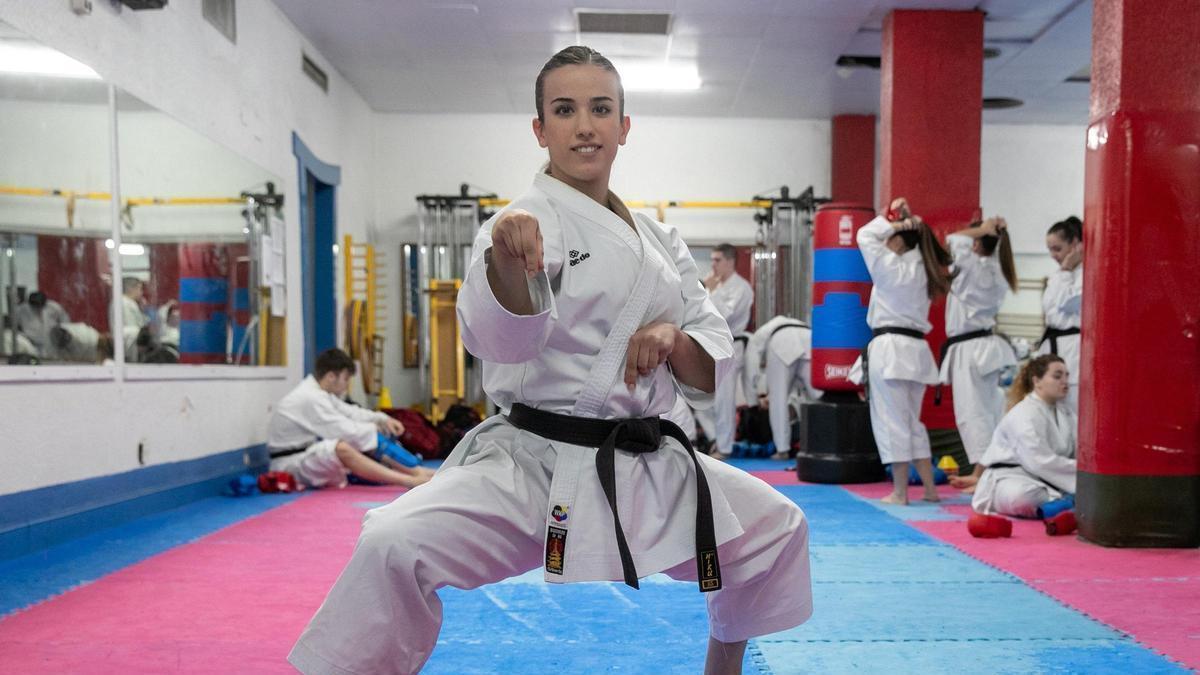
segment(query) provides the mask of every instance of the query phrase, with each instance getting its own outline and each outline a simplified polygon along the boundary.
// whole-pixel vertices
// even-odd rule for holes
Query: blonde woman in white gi
[[[1083,278],[1083,222],[1072,216],[1049,227],[1046,239],[1047,249],[1060,268],[1047,277],[1042,303],[1046,328],[1036,354],[1056,354],[1062,357],[1071,378],[1069,392],[1066,402],[1074,415],[1078,416],[1078,385],[1080,357]]]
[[[484,388],[503,413],[487,419],[463,439],[432,481],[367,514],[354,555],[289,657],[305,673],[411,673],[419,670],[435,647],[443,613],[437,590],[445,586],[470,589],[541,567],[548,582],[623,580],[635,588],[640,577],[663,571],[675,579],[695,580],[708,601],[710,624],[706,673],[739,673],[746,639],[803,623],[812,612],[806,522],[799,508],[765,483],[719,461],[692,452],[677,427],[660,419],[678,395],[703,408],[731,366],[732,340],[727,324],[708,299],[691,255],[675,229],[631,212],[609,189],[610,168],[630,129],[618,73],[608,60],[586,47],[569,47],[552,57],[536,80],[534,136],[549,152],[549,166],[533,178],[533,186],[481,227],[457,305],[464,345],[484,363]],[[529,654],[529,672],[541,671],[545,654]],[[599,644],[562,647],[603,650]]]
[[[1006,339],[994,333],[996,317],[1009,289],[1016,291],[1017,277],[1006,221],[997,217],[976,223],[947,237],[947,244],[954,261],[951,267],[953,278],[946,305],[945,324],[948,339],[942,346],[940,382],[952,386],[955,420],[966,454],[974,469],[970,475],[951,477],[951,484],[971,493],[984,468],[980,461],[1004,412],[1004,394],[999,384],[1001,370],[1016,364],[1015,354]]]
[[[781,458],[791,456],[791,435],[790,404],[794,392],[803,400],[817,400],[821,392],[812,388],[810,367],[811,351],[811,328],[802,322],[785,316],[776,316],[752,334],[747,343],[743,369],[743,387],[748,399],[756,397],[761,403],[765,398],[777,456]]]
[[[921,478],[925,501],[939,501],[933,477],[929,436],[919,417],[925,388],[938,382],[938,371],[930,348],[924,337],[932,327],[928,317],[932,298],[948,291],[950,284],[944,269],[952,261],[931,230],[919,217],[911,214],[906,200],[898,197],[888,210],[896,219],[878,216],[858,231],[857,242],[871,276],[873,287],[866,318],[874,336],[852,369],[850,380],[861,383],[866,375],[872,430],[882,463],[892,465],[893,491],[881,500],[887,503],[907,504],[909,465],[913,464]]]
[[[1033,518],[1044,503],[1076,493],[1076,426],[1074,414],[1066,403],[1069,386],[1069,373],[1063,359],[1055,355],[1042,355],[1033,359],[1022,368],[1010,391],[1011,408],[1002,419],[982,460],[986,466],[973,496],[972,507],[979,513]]]

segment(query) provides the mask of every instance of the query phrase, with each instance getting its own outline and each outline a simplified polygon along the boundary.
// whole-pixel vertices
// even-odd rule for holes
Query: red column
[[[1200,5],[1193,0],[1094,0],[1091,109],[1086,141],[1085,248],[1077,515],[1082,536],[1097,543],[1115,546],[1200,546],[1200,263],[1200,67]]]
[[[907,197],[912,207],[942,237],[969,222],[979,207],[981,118],[982,108],[983,12],[896,10],[885,18],[883,34],[880,123],[880,204],[885,205],[897,196]],[[932,388],[927,394],[922,419],[929,428],[954,428],[952,400],[944,394],[942,406],[932,406]],[[945,300],[934,302],[929,317],[934,327],[928,338],[936,355],[945,337],[944,322]]]
[[[831,197],[833,202],[844,202],[871,207],[874,203],[875,131],[875,115],[835,115],[832,120],[831,177]]]
[[[51,300],[58,302],[68,314],[73,322],[85,323],[102,333],[109,331],[109,311],[111,288],[101,281],[109,274],[109,251],[105,248],[104,239],[81,237],[38,235],[38,288]]]

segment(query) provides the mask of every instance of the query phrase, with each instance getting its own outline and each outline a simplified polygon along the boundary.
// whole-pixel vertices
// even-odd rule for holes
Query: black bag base
[[[841,484],[880,482],[886,477],[873,437],[868,404],[852,396],[827,396],[818,401],[804,403],[802,432],[804,439],[801,450],[796,455],[796,467],[798,478],[803,481],[816,483]]]

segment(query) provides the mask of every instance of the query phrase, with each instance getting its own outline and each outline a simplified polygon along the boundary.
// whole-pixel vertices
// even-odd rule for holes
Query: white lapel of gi
[[[640,326],[648,310],[656,290],[659,277],[652,262],[656,258],[648,253],[650,245],[641,229],[636,230],[613,210],[546,174],[540,174],[535,177],[535,185],[546,192],[565,208],[610,232],[626,244],[636,256],[637,274],[632,293],[611,325],[609,332],[596,358],[571,414],[587,417],[600,417],[607,399],[616,379],[622,371],[629,339]],[[608,198],[613,207],[627,211],[616,195],[610,192]]]

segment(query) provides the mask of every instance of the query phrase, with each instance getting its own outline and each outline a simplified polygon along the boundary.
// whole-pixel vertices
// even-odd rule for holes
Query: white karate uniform
[[[999,383],[1002,369],[1016,364],[1015,352],[1002,336],[994,335],[973,339],[951,345],[941,365],[940,382],[952,386],[956,424],[968,458],[972,464],[978,463],[991,440],[994,431],[1004,413],[1005,397]],[[996,255],[981,256],[973,252],[974,238],[955,234],[948,237],[947,242],[954,259],[952,269],[956,272],[947,301],[945,321],[947,335],[951,337],[986,329],[994,329],[997,315],[1009,288]]]
[[[411,673],[420,669],[435,645],[441,621],[440,587],[474,588],[542,566],[549,525],[567,531],[560,574],[544,573],[549,582],[623,579],[611,514],[595,468],[596,449],[552,441],[518,429],[500,415],[485,420],[465,437],[430,483],[415,488],[388,505],[368,512],[355,554],[289,657],[305,673]],[[713,358],[718,380],[729,375],[732,354],[731,335],[699,282],[698,270],[677,231],[638,213],[635,229],[611,210],[546,174],[538,174],[530,191],[509,205],[535,214],[543,237],[545,271],[528,282],[535,312],[528,316],[512,315],[496,301],[485,275],[495,217],[482,226],[457,304],[464,345],[483,361],[484,389],[503,411],[520,402],[541,410],[604,419],[664,415],[678,394],[700,407],[713,397],[677,381],[666,363],[628,389],[622,379],[629,337],[652,321],[670,321],[679,326]],[[793,503],[758,479],[706,456],[698,456],[711,489],[723,588],[707,595],[712,636],[731,642],[796,626],[812,614],[806,519]],[[672,439],[665,439],[659,451],[647,454],[615,453],[617,507],[639,575],[663,572],[677,579],[695,579],[695,472],[692,458]],[[610,193],[610,206],[629,214]]]
[[[1071,271],[1059,270],[1048,276],[1047,283],[1042,299],[1045,325],[1052,328],[1065,329],[1081,327],[1081,308],[1083,288],[1083,263]],[[1078,417],[1078,391],[1081,339],[1081,335],[1070,335],[1057,338],[1058,354],[1064,361],[1067,368],[1070,387],[1066,402],[1074,415]],[[1048,340],[1040,344],[1036,353],[1040,355],[1050,353],[1051,346]]]
[[[743,340],[735,340],[734,351],[733,373],[718,385],[711,411],[699,411],[697,417],[705,431],[715,442],[715,448],[724,453],[731,453],[735,435],[737,404],[737,389],[744,352]],[[743,335],[749,322],[754,293],[752,285],[740,275],[734,273],[711,292],[710,297],[717,310],[726,321],[730,331],[735,336]],[[754,404],[752,392],[743,391],[748,404]]]
[[[69,316],[60,304],[49,299],[39,312],[27,303],[18,304],[15,310],[16,327],[34,346],[38,350],[38,354],[44,358],[52,358],[50,332],[54,327],[70,322]]]
[[[897,334],[885,334],[871,340],[868,346],[869,405],[873,432],[882,462],[886,464],[931,458],[931,449],[927,432],[919,417],[926,386],[938,383],[938,372],[931,349],[925,340]],[[916,247],[899,256],[886,247],[886,242],[896,231],[884,217],[878,216],[858,231],[857,242],[872,279],[873,286],[866,320],[872,329],[887,327],[905,328],[927,333],[932,329],[928,316],[931,303],[927,293],[928,282],[921,254]],[[852,367],[849,379],[857,384],[862,382],[862,357]]]
[[[686,399],[681,396],[677,396],[671,410],[662,417],[674,423],[682,429],[690,441],[694,444],[696,440],[696,418]]]
[[[84,323],[65,323],[58,326],[69,333],[71,339],[65,348],[59,348],[51,342],[44,351],[48,358],[63,361],[91,363],[97,362],[99,354],[97,350],[100,335],[97,330]]]
[[[123,337],[125,345],[125,359],[130,362],[139,360],[140,356],[137,349],[137,338],[141,329],[148,323],[149,319],[137,301],[126,295],[122,295]]]
[[[773,441],[777,452],[789,452],[791,442],[791,429],[789,408],[794,407],[799,415],[801,411],[799,403],[805,400],[817,400],[821,392],[813,388],[811,382],[811,329],[798,320],[780,316],[772,319],[754,332],[747,344],[743,370],[743,386],[748,400],[764,394],[768,397],[768,409]]]
[[[4,354],[10,355],[39,356],[39,352],[36,347],[26,336],[21,333],[12,331],[11,329],[4,329],[0,328],[0,337],[3,341]]]
[[[314,376],[308,375],[276,405],[269,422],[267,443],[270,450],[282,450],[306,447],[306,451],[273,459],[270,464],[270,471],[283,471],[293,474],[298,481],[309,487],[340,487],[346,485],[348,472],[336,454],[337,442],[343,441],[362,452],[372,452],[378,445],[378,423],[389,419],[386,414],[369,410],[350,404],[321,388]]]
[[[978,513],[996,513],[1021,517],[1035,517],[1038,506],[1076,492],[1076,421],[1073,413],[1065,401],[1053,406],[1031,393],[1004,415],[982,460],[985,465],[1014,464],[1019,466],[1002,468],[987,468],[979,479],[972,501],[972,506]]]

